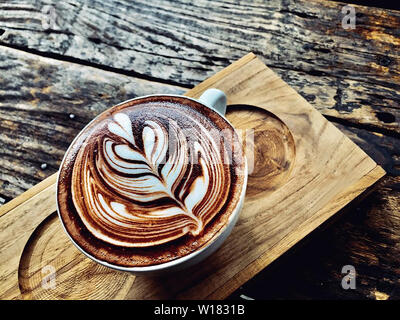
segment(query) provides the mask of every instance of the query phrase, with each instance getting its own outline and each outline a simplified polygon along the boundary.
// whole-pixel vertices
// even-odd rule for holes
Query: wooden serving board
[[[135,276],[103,267],[89,260],[75,248],[64,233],[56,213],[55,192],[56,175],[51,176],[23,194],[0,208],[0,299],[148,299],[169,298],[192,299],[220,299],[226,297],[365,190],[385,174],[384,170],[257,58],[254,54],[250,53],[186,93],[190,97],[198,98],[205,89],[213,87],[221,89],[227,94],[229,106],[227,116],[237,129],[253,129],[255,154],[250,158],[253,168],[249,177],[245,203],[238,222],[233,232],[219,250],[199,265],[180,273],[161,277]],[[254,147],[249,142],[246,147]]]

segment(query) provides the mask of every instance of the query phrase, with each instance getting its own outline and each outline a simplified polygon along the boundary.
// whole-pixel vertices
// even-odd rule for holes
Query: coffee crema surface
[[[152,96],[127,102],[114,107],[100,115],[81,132],[70,146],[61,166],[57,188],[57,196],[59,213],[65,228],[76,244],[94,258],[116,265],[130,267],[146,266],[163,263],[182,257],[206,246],[226,225],[240,198],[244,181],[245,160],[239,139],[230,124],[215,112],[190,99],[165,96]]]

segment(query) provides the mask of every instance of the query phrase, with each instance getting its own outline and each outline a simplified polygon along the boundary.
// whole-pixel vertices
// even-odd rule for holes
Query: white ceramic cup
[[[61,218],[57,200],[57,210],[63,227],[69,238],[80,251],[88,257],[98,263],[107,267],[121,271],[125,271],[135,274],[159,275],[168,272],[181,270],[198,263],[206,258],[217,250],[226,239],[231,232],[238,219],[240,212],[242,208],[246,191],[248,170],[246,158],[244,158],[245,162],[244,177],[243,185],[240,194],[239,201],[231,214],[227,222],[211,240],[202,248],[184,256],[168,262],[154,265],[138,267],[125,267],[109,263],[98,259],[94,257],[81,248],[71,237],[65,227]],[[225,117],[227,99],[225,94],[220,90],[212,88],[205,91],[198,100],[184,96],[167,94],[143,96],[125,101],[117,105],[125,104],[130,101],[136,100],[151,96],[170,96],[183,98],[199,102],[206,107],[216,111],[222,117],[234,128]],[[61,166],[65,163],[63,159]],[[75,143],[73,141],[71,145]],[[58,180],[57,187],[58,189]]]

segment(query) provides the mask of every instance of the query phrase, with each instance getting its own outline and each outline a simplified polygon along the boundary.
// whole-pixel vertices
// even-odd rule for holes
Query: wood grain
[[[243,105],[231,105],[227,111],[226,116],[229,121],[234,124],[242,143],[247,158],[249,178],[246,195],[247,197],[256,198],[258,194],[262,197],[266,197],[267,191],[273,192],[279,188],[286,182],[290,175],[294,166],[296,155],[295,143],[291,132],[283,122],[273,114],[255,106]],[[248,130],[250,126],[251,130]]]
[[[341,10],[344,4],[331,1],[293,1],[275,0],[266,2],[254,1],[246,2],[226,1],[218,2],[205,0],[193,1],[124,1],[76,0],[65,2],[26,0],[1,4],[0,27],[4,32],[0,40],[2,44],[64,59],[70,59],[100,67],[108,68],[135,76],[191,87],[248,52],[253,51],[269,66],[313,105],[324,114],[358,124],[399,134],[400,100],[400,54],[398,48],[400,41],[400,11],[356,6],[356,29],[343,29],[341,23],[343,16]],[[42,22],[48,20],[48,16],[41,11],[45,5],[53,5],[56,18],[53,28],[44,30]]]
[[[57,177],[57,173],[55,173],[50,176],[39,183],[35,185],[19,196],[8,202],[4,205],[0,207],[0,216],[10,211],[19,205],[28,200],[35,195],[39,193],[43,190],[49,187],[54,185],[56,182]]]
[[[126,297],[132,299],[155,298],[224,298],[291,247],[378,179],[384,175],[384,171],[370,158],[274,73],[251,53],[239,61],[206,81],[203,85],[188,92],[191,97],[198,97],[207,86],[217,87],[227,93],[229,103],[253,105],[268,111],[261,115],[265,118],[271,112],[277,115],[289,128],[296,147],[294,164],[288,179],[273,192],[265,188],[265,194],[254,192],[250,188],[238,223],[233,232],[221,249],[204,262],[186,272],[162,278],[137,277]],[[4,221],[8,221],[7,231],[0,234],[8,234],[22,229],[15,229],[10,220],[32,210],[31,203],[24,202],[0,218],[0,225],[5,228]],[[12,297],[16,292],[12,281],[17,268],[16,260],[6,264],[8,273],[2,284],[2,291],[6,291],[6,297]],[[54,202],[54,190],[50,186],[37,195]],[[54,211],[54,205],[40,208],[42,214],[46,216]],[[248,128],[260,127],[260,121],[248,122]],[[22,250],[22,242],[28,240],[22,236],[17,249]],[[29,288],[29,281],[23,277],[24,289]],[[5,238],[1,244],[11,248]],[[239,117],[238,125],[244,125]],[[269,127],[269,121],[261,121]],[[35,216],[33,226],[39,218]],[[63,245],[53,244],[60,249]]]
[[[10,200],[57,171],[65,151],[75,136],[90,120],[103,111],[117,103],[138,96],[156,93],[183,93],[183,88],[175,86],[151,82],[68,62],[54,60],[0,46],[0,105],[0,195]],[[44,163],[46,168],[41,168]]]
[[[115,79],[118,74],[135,83],[140,78],[164,83],[146,82],[158,92],[168,83],[189,87],[222,68],[251,49],[309,102],[332,121],[391,175],[378,183],[376,192],[356,206],[349,209],[350,213],[318,235],[313,234],[307,245],[290,251],[289,258],[281,257],[235,295],[243,293],[256,298],[283,298],[374,299],[381,293],[393,299],[400,298],[398,279],[398,246],[400,198],[400,156],[398,107],[400,103],[398,69],[399,12],[356,6],[357,29],[344,31],[340,24],[342,3],[322,1],[279,1],[235,3],[228,1],[216,3],[215,13],[211,19],[206,8],[211,1],[197,1],[193,7],[196,12],[182,15],[182,11],[194,4],[184,1],[170,3],[158,1],[106,2],[73,1],[53,3],[57,13],[57,29],[44,30],[42,26],[44,15],[41,11],[49,1],[9,1],[1,3],[0,26],[0,57],[1,61],[0,86],[0,107],[13,106],[16,110],[7,110],[0,129],[0,204],[13,198],[56,171],[64,151],[73,137],[93,115],[107,107],[94,92],[106,90],[105,100],[119,94],[118,102],[135,89],[129,88],[126,95],[116,86],[108,87],[105,80],[100,87],[87,76],[91,73]],[[341,267],[346,264],[356,265],[358,279],[357,290],[341,290]],[[47,79],[59,83],[57,90],[49,92],[45,89],[50,83]],[[4,45],[35,52],[5,51]],[[76,107],[83,94],[90,104]],[[51,126],[55,121],[63,134],[56,135]],[[30,70],[31,62],[38,62],[42,67]],[[58,62],[41,56],[51,57],[76,63]],[[73,90],[61,90],[63,81]],[[84,81],[80,82],[79,68],[83,70]],[[49,164],[45,170],[39,168],[43,162]],[[68,117],[72,112],[76,115],[74,121]],[[139,89],[146,93],[146,87],[139,85]],[[56,70],[60,81],[51,73]],[[90,90],[79,90],[87,85]],[[32,88],[36,97],[29,94]],[[7,114],[15,114],[10,120]],[[22,126],[21,118],[27,122]]]
[[[1,246],[0,265],[1,295],[1,299],[13,299],[20,298],[21,294],[19,288],[18,273],[18,269],[22,253],[26,244],[32,233],[47,216],[56,210],[56,204],[54,200],[55,188],[54,183],[33,196],[29,198],[18,206],[0,217],[0,242]]]
[[[240,295],[244,294],[258,300],[284,299],[375,300],[381,299],[400,300],[400,293],[398,284],[399,264],[399,237],[398,232],[400,225],[399,213],[400,203],[400,180],[390,176],[384,176],[364,199],[350,204],[332,219],[314,231],[307,237],[245,284],[230,297],[230,299],[240,299]],[[355,267],[356,273],[356,290],[343,290],[341,283],[344,275],[341,271],[344,265],[351,265]]]
[[[388,174],[376,184],[374,189],[365,197],[349,205],[334,219],[313,233],[247,283],[229,298],[238,300],[241,294],[257,299],[361,299],[375,300],[381,295],[391,300],[400,300],[400,293],[398,280],[400,248],[398,244],[399,240],[400,216],[400,186],[398,149],[400,151],[400,140],[377,132],[369,132],[363,129],[336,124],[340,129],[371,156],[374,160],[382,165]],[[344,265],[352,265],[356,268],[357,276],[357,288],[353,290],[343,290],[340,284],[344,275],[340,272]]]
[[[22,299],[91,299],[124,299],[134,281],[135,277],[127,273],[118,272],[100,265],[85,257],[72,243],[66,234],[60,230],[59,220],[57,213],[53,213],[38,226],[26,245],[20,261],[18,278]],[[62,269],[68,269],[68,272],[63,272]]]

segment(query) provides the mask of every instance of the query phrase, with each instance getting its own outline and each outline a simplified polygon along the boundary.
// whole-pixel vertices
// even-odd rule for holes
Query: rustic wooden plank
[[[188,86],[198,83],[249,51],[254,52],[322,113],[357,123],[399,134],[400,102],[400,32],[400,11],[356,6],[356,29],[343,29],[341,23],[343,16],[341,10],[344,4],[330,1],[291,1],[275,0],[266,2],[196,1],[126,1],[75,0],[66,2],[27,0],[1,4],[0,28],[4,31],[0,41],[6,45],[33,50],[63,58],[67,57],[81,61],[138,75],[146,78],[159,79]],[[44,30],[49,16],[41,11],[45,5],[53,5],[56,19],[52,28]]]
[[[0,195],[9,198],[13,198],[42,180],[57,171],[63,155],[69,144],[78,132],[94,117],[102,111],[121,101],[138,96],[156,93],[183,93],[183,88],[175,86],[148,81],[93,68],[47,58],[0,46],[0,115]]]

